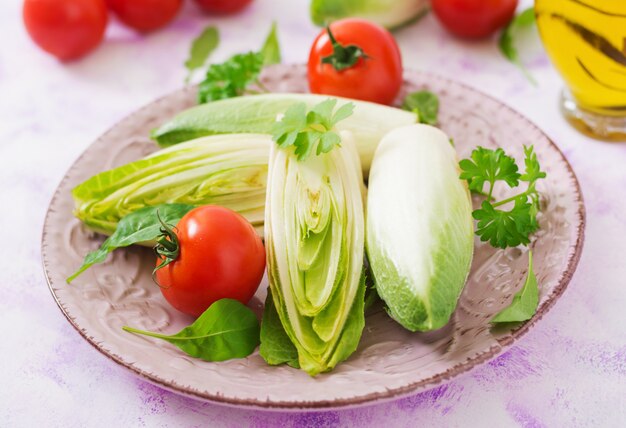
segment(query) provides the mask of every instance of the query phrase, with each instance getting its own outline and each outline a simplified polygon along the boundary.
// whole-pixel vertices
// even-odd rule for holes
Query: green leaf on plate
[[[277,26],[275,22],[273,22],[269,33],[262,47],[260,52],[263,58],[263,65],[279,64],[281,61],[281,55],[280,48],[277,35]]]
[[[404,99],[402,107],[404,110],[411,111],[417,114],[418,118],[418,122],[431,125],[436,125],[438,117],[439,105],[439,100],[436,94],[428,91],[418,91],[408,94]]]
[[[533,270],[533,262],[532,251],[529,251],[529,261],[528,274],[524,286],[514,297],[511,304],[492,318],[491,323],[521,322],[530,319],[536,312],[539,301],[539,291],[536,277]]]
[[[211,53],[216,49],[219,43],[219,34],[217,28],[212,26],[210,26],[205,28],[201,34],[197,38],[193,40],[190,50],[189,57],[185,62],[185,66],[189,71],[186,81],[190,79],[193,71],[199,68],[203,67]]]
[[[255,314],[249,308],[238,301],[231,299],[221,299],[212,304],[195,322],[178,333],[170,336],[136,329],[124,326],[124,331],[161,339],[173,344],[191,356],[208,361],[223,361],[235,358],[244,358],[251,354],[259,343],[259,324]]]
[[[261,357],[270,365],[279,365],[285,363],[294,368],[299,368],[298,353],[296,348],[291,341],[282,325],[269,290],[265,303],[265,307],[261,325],[260,338],[261,344],[259,350]]]
[[[191,205],[181,204],[162,204],[155,206],[150,206],[139,209],[127,215],[120,220],[114,233],[103,242],[100,248],[87,254],[80,268],[67,279],[68,284],[69,283],[91,266],[105,261],[109,253],[118,248],[125,247],[135,244],[145,242],[152,241],[160,235],[160,231],[161,225],[157,216],[157,211],[164,222],[168,224],[176,225],[181,218],[189,211],[195,207]]]

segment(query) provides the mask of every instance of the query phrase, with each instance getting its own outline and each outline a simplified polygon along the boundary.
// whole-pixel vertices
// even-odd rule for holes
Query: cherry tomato
[[[208,205],[193,209],[183,216],[174,230],[176,237],[167,242],[178,242],[179,256],[168,264],[156,271],[156,279],[166,300],[175,308],[190,315],[199,316],[214,302],[223,298],[235,299],[245,304],[253,297],[264,274],[266,260],[263,243],[250,223],[238,213],[224,207]],[[164,258],[157,258],[157,265],[162,262]]]
[[[23,10],[23,17],[26,28],[33,41],[44,50],[62,60],[70,60],[82,56],[96,47],[102,40],[108,20],[106,5],[104,0],[25,0]]]
[[[454,34],[460,37],[473,38],[480,38],[489,36],[493,34],[498,30],[508,24],[514,15],[519,0],[432,0],[431,5],[434,12],[444,27]]]
[[[182,0],[107,0],[109,7],[118,17],[125,24],[140,31],[150,31],[162,27],[171,21],[177,14],[182,4]]]
[[[308,66],[308,78],[310,91],[314,93],[340,96],[385,104],[391,104],[399,92],[402,82],[402,62],[399,49],[393,36],[383,27],[362,19],[350,18],[336,21],[330,25],[330,33],[324,29],[314,41],[309,55]],[[336,43],[330,39],[333,35]]]
[[[205,11],[212,13],[221,14],[229,14],[237,12],[241,10],[250,4],[252,0],[195,0]]]

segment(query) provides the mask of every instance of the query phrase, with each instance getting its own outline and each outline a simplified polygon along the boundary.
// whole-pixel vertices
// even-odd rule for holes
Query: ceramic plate
[[[87,230],[72,215],[73,204],[70,192],[73,187],[94,174],[145,156],[158,148],[148,137],[149,131],[196,102],[194,88],[183,89],[152,103],[121,121],[91,145],[73,165],[57,189],[47,213],[42,240],[43,264],[51,292],[67,319],[88,342],[105,355],[154,384],[196,398],[225,404],[266,408],[298,409],[348,406],[394,398],[418,392],[459,374],[498,355],[534,325],[562,294],[571,278],[580,256],[583,242],[584,210],[580,188],[574,173],[558,148],[532,123],[500,102],[461,84],[433,75],[412,72],[405,75],[403,94],[425,88],[440,95],[440,126],[453,138],[460,156],[467,157],[475,146],[501,147],[521,160],[524,145],[534,144],[540,163],[549,176],[539,185],[543,208],[539,220],[541,228],[531,244],[535,257],[535,270],[540,286],[540,306],[534,318],[515,329],[493,330],[488,320],[509,303],[514,293],[522,286],[527,270],[527,250],[523,248],[496,250],[475,240],[476,250],[470,276],[451,321],[446,327],[431,333],[410,333],[386,316],[381,309],[368,313],[365,330],[357,351],[331,373],[311,378],[306,373],[285,366],[269,367],[256,352],[248,358],[212,363],[190,358],[169,343],[126,333],[120,329],[124,325],[172,334],[192,322],[190,318],[172,309],[165,301],[150,275],[154,260],[151,250],[140,247],[117,251],[103,264],[87,271],[69,286],[64,279],[80,265],[83,255],[98,247],[103,238]],[[306,92],[306,71],[304,66],[278,66],[265,71],[263,78],[265,86],[276,92]],[[267,286],[265,280],[250,305],[260,316]]]

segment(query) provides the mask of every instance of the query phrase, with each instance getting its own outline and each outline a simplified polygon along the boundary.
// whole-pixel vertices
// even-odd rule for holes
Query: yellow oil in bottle
[[[577,104],[582,108],[605,116],[626,116],[626,0],[535,0],[535,9],[537,23],[543,43],[553,63],[565,80],[568,87]]]

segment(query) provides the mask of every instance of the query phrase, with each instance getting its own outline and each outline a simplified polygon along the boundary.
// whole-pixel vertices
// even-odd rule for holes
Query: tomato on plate
[[[395,40],[389,31],[374,23],[361,19],[349,18],[336,21],[318,35],[313,44],[308,59],[308,74],[309,88],[312,93],[333,95],[391,105],[399,92],[402,82],[402,63],[400,51]]]
[[[104,0],[25,0],[23,8],[23,18],[27,31],[35,43],[45,51],[55,56],[61,60],[71,60],[82,56],[96,47],[101,41],[104,35],[108,19],[106,4]]]
[[[460,37],[473,38],[479,38],[486,37],[491,35],[508,24],[513,17],[519,0],[432,0],[431,6],[435,14],[444,27],[454,34]]]
[[[149,31],[157,29],[164,26],[172,20],[177,14],[182,4],[182,0],[107,0],[109,7],[118,17],[125,24],[140,31]]]
[[[158,240],[157,251],[160,255],[157,259],[156,279],[166,300],[175,308],[190,315],[199,316],[215,301],[225,298],[235,299],[244,304],[248,303],[255,293],[264,274],[266,261],[263,243],[251,224],[241,215],[229,209],[218,206],[208,205],[193,209],[183,216],[175,228],[164,227],[165,235]]]
[[[241,10],[250,4],[252,0],[195,0],[205,11],[212,13],[221,14],[228,14],[237,12]]]

